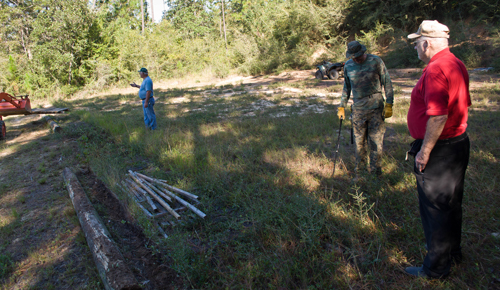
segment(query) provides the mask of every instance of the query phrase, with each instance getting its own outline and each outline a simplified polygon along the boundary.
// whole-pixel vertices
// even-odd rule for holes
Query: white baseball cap
[[[436,20],[424,20],[419,27],[418,31],[409,35],[408,36],[409,39],[414,39],[422,36],[434,38],[449,38],[449,28],[445,25],[440,23]]]

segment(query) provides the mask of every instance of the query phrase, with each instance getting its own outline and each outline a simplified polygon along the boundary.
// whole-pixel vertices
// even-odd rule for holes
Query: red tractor
[[[60,108],[38,109],[31,109],[31,104],[28,95],[14,97],[4,92],[0,92],[0,140],[4,139],[6,135],[6,128],[5,123],[3,120],[3,116],[16,115],[44,114],[60,113],[67,110],[67,108]]]
[[[30,99],[29,99],[28,95],[15,97],[3,92],[0,92],[0,140],[5,138],[6,134],[6,128],[5,123],[2,118],[3,116],[16,115],[25,114],[23,115],[31,114],[32,110],[31,109]]]

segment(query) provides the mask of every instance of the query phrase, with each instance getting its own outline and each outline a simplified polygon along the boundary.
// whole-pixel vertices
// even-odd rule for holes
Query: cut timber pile
[[[203,218],[207,215],[193,205],[199,205],[198,196],[167,184],[167,181],[159,179],[152,178],[143,174],[129,170],[128,174],[128,178],[121,182],[121,189],[125,192],[129,194],[136,203],[149,218],[157,218],[165,216],[168,214],[175,219],[165,224],[175,225],[175,221],[182,219],[179,212],[189,210],[198,216]],[[164,237],[168,237],[159,225],[158,227]],[[191,200],[187,202],[185,199]]]

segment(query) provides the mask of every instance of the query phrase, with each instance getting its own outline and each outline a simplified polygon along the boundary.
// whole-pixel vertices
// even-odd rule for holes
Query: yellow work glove
[[[386,103],[385,108],[385,118],[389,118],[392,117],[393,113],[393,108],[392,110],[393,104]]]
[[[338,107],[338,111],[337,116],[338,114],[339,119],[345,119],[345,108],[343,107]]]

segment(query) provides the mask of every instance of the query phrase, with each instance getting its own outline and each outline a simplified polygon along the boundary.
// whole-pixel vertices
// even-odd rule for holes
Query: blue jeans
[[[155,130],[157,126],[156,118],[154,110],[154,106],[155,102],[154,98],[150,98],[149,100],[148,107],[144,109],[145,100],[142,100],[142,104],[144,116],[144,120],[145,124],[148,129]]]

